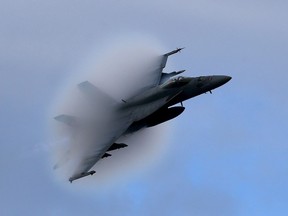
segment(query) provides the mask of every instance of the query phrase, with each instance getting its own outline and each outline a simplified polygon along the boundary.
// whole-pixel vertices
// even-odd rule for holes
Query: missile
[[[174,54],[179,52],[183,49],[184,49],[184,47],[182,48],[178,48],[168,53],[164,54],[164,56],[168,56],[167,57]]]
[[[86,177],[86,176],[95,174],[96,173],[93,169],[92,171],[87,172],[76,175],[69,178],[70,183],[71,183],[75,180],[79,179],[80,178]]]

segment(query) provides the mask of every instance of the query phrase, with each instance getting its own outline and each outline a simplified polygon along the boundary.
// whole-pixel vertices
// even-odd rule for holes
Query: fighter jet
[[[117,140],[122,136],[133,133],[147,127],[152,127],[172,119],[180,115],[185,109],[182,102],[189,99],[207,92],[211,92],[212,90],[221,86],[228,82],[232,78],[229,76],[221,75],[217,75],[194,77],[177,76],[186,70],[175,71],[170,73],[164,73],[163,70],[166,65],[168,57],[179,52],[184,48],[178,48],[161,56],[160,63],[151,74],[149,83],[145,83],[143,89],[135,95],[127,99],[115,100],[88,81],[83,82],[78,85],[79,90],[93,100],[96,96],[104,101],[107,108],[113,108],[113,115],[109,116],[114,122],[113,127],[104,128],[105,133],[101,134],[101,138],[90,145],[89,152],[85,152],[77,161],[79,161],[75,168],[75,172],[71,173],[70,182],[86,176],[95,174],[95,171],[91,169],[98,161],[111,156],[110,152],[117,149],[128,147],[123,143],[117,143]],[[71,127],[77,127],[78,121],[76,117],[64,114],[55,117],[56,120]]]

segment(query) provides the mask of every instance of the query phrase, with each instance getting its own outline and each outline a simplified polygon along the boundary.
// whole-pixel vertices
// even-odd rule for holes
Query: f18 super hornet
[[[184,48],[179,48],[161,56],[160,63],[151,75],[149,83],[144,83],[146,89],[128,99],[117,102],[88,81],[83,82],[78,85],[79,90],[90,97],[97,96],[103,99],[108,107],[113,107],[114,115],[110,116],[113,120],[113,127],[107,127],[101,135],[100,139],[94,140],[90,147],[89,151],[85,152],[77,161],[74,174],[72,172],[69,180],[71,183],[75,180],[96,173],[91,168],[102,158],[111,156],[111,151],[128,146],[123,143],[117,143],[117,141],[122,135],[133,133],[145,127],[152,127],[172,119],[181,114],[184,110],[182,102],[196,96],[203,94],[221,86],[229,81],[232,78],[229,76],[219,75],[192,77],[176,76],[184,72],[184,70],[167,73],[162,72],[166,65],[168,57],[182,50]],[[73,127],[77,122],[77,118],[73,116],[63,114],[55,117],[56,120]],[[180,103],[180,105],[175,105]]]

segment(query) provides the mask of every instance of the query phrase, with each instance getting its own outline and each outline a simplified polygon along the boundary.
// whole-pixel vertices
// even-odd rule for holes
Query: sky
[[[287,1],[234,1],[223,0],[217,1],[208,0],[200,1],[134,1],[128,0],[116,1],[68,0],[56,1],[14,0],[2,1],[0,9],[0,118],[0,169],[1,173],[0,186],[0,215],[112,215],[195,215],[199,216],[214,215],[224,216],[287,215],[287,192],[288,153],[286,132],[288,115],[287,86],[288,22]],[[157,165],[139,172],[121,183],[103,187],[90,186],[84,189],[76,189],[72,183],[64,186],[58,183],[51,172],[48,150],[49,113],[53,104],[67,82],[71,77],[93,53],[110,46],[110,42],[127,40],[137,37],[158,41],[167,52],[178,47],[186,47],[181,53],[170,58],[165,72],[186,69],[185,75],[192,76],[219,74],[228,75],[233,78],[230,82],[209,94],[202,95],[184,103],[186,109],[184,113],[167,124],[171,126],[169,133],[169,149]]]

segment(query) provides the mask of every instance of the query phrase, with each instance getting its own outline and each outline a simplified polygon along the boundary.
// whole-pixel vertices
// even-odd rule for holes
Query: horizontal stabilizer
[[[69,179],[70,183],[71,183],[75,180],[80,179],[78,178],[82,178],[86,176],[95,174],[96,173],[93,169],[92,171],[86,172],[76,175],[75,175],[70,178]]]
[[[88,81],[86,81],[79,84],[78,83],[78,88],[86,95],[92,99],[92,101],[99,102],[103,103],[108,106],[115,105],[116,103],[116,101],[111,97],[109,95],[102,91],[98,88]]]
[[[113,155],[110,155],[112,154],[106,153],[101,157],[104,158],[109,157]]]
[[[63,114],[55,117],[53,118],[58,121],[66,124],[70,126],[75,126],[76,124],[76,118],[73,116]]]
[[[123,143],[119,143],[119,144],[117,143],[113,143],[107,151],[110,151],[122,148],[129,146],[128,145]]]

